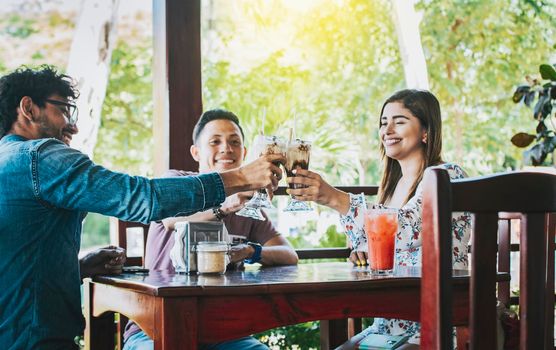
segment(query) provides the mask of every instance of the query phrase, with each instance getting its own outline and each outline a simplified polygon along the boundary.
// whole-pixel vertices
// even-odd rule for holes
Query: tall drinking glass
[[[286,155],[286,162],[285,169],[288,177],[292,177],[296,176],[292,171],[296,169],[303,169],[308,170],[311,150],[311,143],[300,139],[295,139],[288,144]],[[297,200],[290,196],[288,204],[284,211],[294,212],[303,211],[313,211],[312,207],[306,202]],[[305,186],[298,184],[288,184],[291,189],[302,188]]]
[[[392,274],[394,268],[395,242],[396,234],[398,230],[398,213],[397,209],[389,208],[375,208],[371,209],[367,209],[364,215],[364,229],[367,236],[368,248],[368,255],[371,272],[376,275],[388,275]]]
[[[259,157],[271,154],[280,154],[285,155],[286,151],[286,142],[281,138],[274,136],[257,135],[251,151],[250,153],[255,156],[253,158]],[[252,218],[264,221],[265,219],[260,209],[265,208],[269,209],[274,207],[270,201],[267,194],[266,189],[259,189],[254,195],[245,205],[241,210],[236,213],[238,215]],[[279,163],[275,165],[279,166]]]

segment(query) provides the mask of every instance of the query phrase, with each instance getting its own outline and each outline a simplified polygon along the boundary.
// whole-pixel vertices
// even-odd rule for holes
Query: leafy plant
[[[554,157],[553,153],[556,146],[556,140],[555,127],[552,119],[556,117],[556,113],[552,115],[553,106],[556,104],[556,67],[548,64],[542,64],[539,69],[541,78],[549,81],[544,83],[540,80],[535,78],[526,77],[528,84],[518,86],[514,92],[513,99],[515,103],[522,103],[529,107],[533,106],[533,118],[537,124],[536,129],[536,134],[531,134],[523,132],[517,133],[512,137],[511,141],[515,146],[525,148],[535,141],[534,145],[523,153],[524,159],[524,164],[537,166],[545,164],[548,155],[552,153],[552,163],[554,163]]]

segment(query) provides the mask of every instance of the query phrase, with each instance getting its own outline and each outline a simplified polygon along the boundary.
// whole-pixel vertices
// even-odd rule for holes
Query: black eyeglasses
[[[49,99],[45,99],[45,101],[54,105],[64,107],[66,108],[59,108],[62,112],[67,118],[70,125],[76,125],[76,123],[78,119],[78,109],[76,105],[74,104],[69,103],[61,101]]]

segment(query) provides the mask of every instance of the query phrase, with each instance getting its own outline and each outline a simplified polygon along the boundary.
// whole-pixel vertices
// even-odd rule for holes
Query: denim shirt
[[[116,217],[128,221],[148,222],[178,215],[186,215],[218,205],[226,198],[221,177],[216,173],[187,177],[151,179],[110,171],[93,163],[87,156],[55,139],[28,140],[16,135],[6,135],[0,142],[0,349],[54,349],[74,347],[73,339],[83,331],[84,325],[80,303],[80,277],[78,257],[82,221],[88,211]]]

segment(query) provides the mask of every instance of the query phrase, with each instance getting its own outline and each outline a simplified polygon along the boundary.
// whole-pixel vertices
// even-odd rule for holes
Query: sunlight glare
[[[284,5],[285,6],[291,9],[295,10],[299,12],[307,12],[311,10],[316,6],[320,5],[322,3],[327,0],[305,0],[301,1],[297,0],[282,0]]]

